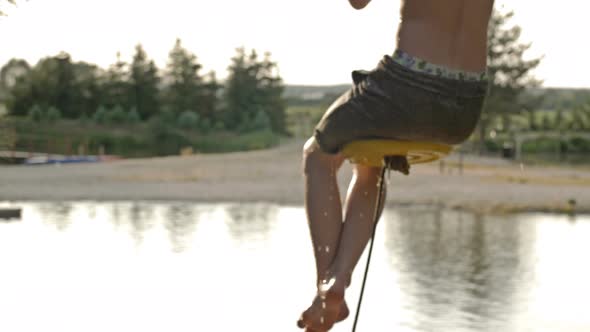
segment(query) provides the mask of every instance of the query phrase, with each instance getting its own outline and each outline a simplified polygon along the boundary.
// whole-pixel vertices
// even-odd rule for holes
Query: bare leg
[[[348,309],[344,301],[345,288],[349,285],[351,274],[371,234],[380,168],[356,166],[354,176],[348,191],[345,221],[343,225],[341,204],[337,186],[336,173],[344,160],[343,156],[336,156],[322,153],[313,139],[307,142],[304,153],[304,166],[306,178],[306,208],[316,261],[318,292],[310,308],[303,313],[302,318],[297,324],[301,327],[306,327],[308,332],[329,330],[335,322],[345,319],[348,315]]]
[[[341,200],[336,175],[344,160],[342,156],[323,153],[312,138],[306,143],[304,153],[305,193],[305,203],[308,222],[315,255],[317,276],[317,284],[326,277],[326,273],[334,258],[338,245],[343,221]]]
[[[374,220],[375,206],[378,194],[379,180],[381,169],[377,167],[370,167],[359,165],[355,165],[355,173],[350,185],[347,197],[345,211],[345,221],[340,240],[338,251],[330,268],[328,278],[342,279],[344,284],[349,284],[352,273],[362,254],[371,236],[374,224]],[[385,190],[382,197],[382,203],[385,199]],[[380,217],[383,208],[378,213]]]
[[[301,327],[307,327],[309,331],[327,331],[335,321],[343,320],[348,315],[348,309],[343,301],[343,297],[334,301],[325,301],[319,293],[319,287],[329,274],[328,270],[337,252],[343,224],[342,207],[336,176],[338,170],[344,161],[344,156],[328,154],[321,151],[313,137],[305,144],[304,151],[305,197],[306,212],[313,246],[316,264],[316,283],[318,287],[318,293],[309,309],[304,312],[301,320],[297,323]]]

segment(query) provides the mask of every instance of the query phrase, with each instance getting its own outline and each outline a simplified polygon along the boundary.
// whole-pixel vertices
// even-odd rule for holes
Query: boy
[[[349,285],[352,272],[370,238],[373,225],[373,211],[377,195],[377,186],[380,168],[356,165],[343,210],[336,181],[336,173],[345,159],[339,152],[343,146],[355,140],[369,138],[384,138],[456,144],[468,139],[478,122],[487,90],[486,64],[487,54],[487,29],[493,6],[493,0],[402,0],[401,19],[397,36],[397,49],[392,56],[385,56],[373,71],[353,71],[353,87],[334,102],[317,125],[313,136],[305,143],[303,155],[303,165],[305,177],[305,204],[315,256],[317,275],[317,293],[310,307],[301,316],[297,325],[309,332],[327,332],[335,323],[344,319],[350,314],[344,299],[345,288]],[[348,0],[355,9],[363,9],[371,0]]]

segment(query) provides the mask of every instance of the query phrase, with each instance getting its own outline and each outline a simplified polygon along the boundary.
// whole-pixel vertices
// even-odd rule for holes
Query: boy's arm
[[[368,5],[368,3],[372,0],[349,0],[350,3],[352,7],[358,10],[362,9]]]

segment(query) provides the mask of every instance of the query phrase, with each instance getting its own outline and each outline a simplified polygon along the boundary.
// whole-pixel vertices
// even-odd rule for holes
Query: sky
[[[8,17],[0,17],[0,66],[13,57],[23,58],[33,64],[43,57],[66,51],[77,61],[87,61],[106,68],[115,61],[117,52],[121,52],[123,60],[130,61],[136,44],[141,43],[159,68],[164,68],[170,51],[176,38],[181,38],[185,47],[196,54],[205,72],[214,70],[222,80],[236,48],[242,46],[262,52],[268,51],[279,66],[280,73],[286,84],[303,84],[316,85],[350,83],[350,71],[357,69],[372,69],[384,54],[391,54],[396,46],[395,37],[399,16],[400,0],[373,0],[365,10],[357,11],[350,7],[347,0],[191,0],[100,0],[17,0],[18,8],[3,4],[2,8],[8,13]],[[516,11],[512,23],[520,25],[523,30],[521,41],[533,43],[526,57],[545,56],[535,73],[536,77],[542,79],[547,87],[590,87],[590,65],[590,44],[586,35],[590,28],[586,18],[590,9],[589,2],[577,0],[546,1],[532,0],[496,0],[496,9]]]

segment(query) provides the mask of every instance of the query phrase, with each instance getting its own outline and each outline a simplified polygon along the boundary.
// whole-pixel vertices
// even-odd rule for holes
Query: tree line
[[[165,70],[159,69],[149,57],[141,44],[137,45],[131,63],[124,62],[118,53],[115,63],[105,69],[84,61],[74,62],[68,53],[62,52],[57,55],[43,58],[33,66],[21,59],[12,59],[0,69],[0,87],[8,114],[17,117],[29,117],[35,121],[61,119],[59,118],[90,120],[100,123],[140,122],[156,118],[168,122],[176,122],[179,126],[187,128],[216,129],[235,131],[245,131],[265,128],[281,134],[286,133],[285,122],[286,104],[282,97],[284,86],[275,62],[271,60],[269,52],[260,57],[256,50],[248,51],[244,48],[238,48],[228,68],[229,74],[224,84],[218,81],[215,72],[202,73],[203,67],[196,56],[183,46],[178,38],[170,52]]]

